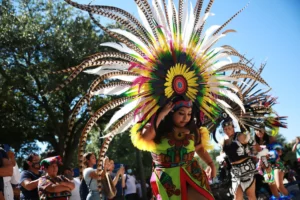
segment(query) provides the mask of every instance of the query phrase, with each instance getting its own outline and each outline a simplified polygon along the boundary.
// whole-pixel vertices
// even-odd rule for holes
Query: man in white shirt
[[[138,200],[137,190],[136,183],[136,179],[134,175],[132,175],[132,169],[128,169],[127,172],[128,173],[124,176],[126,177],[125,180],[126,187],[125,188],[125,199],[128,200]]]
[[[80,200],[80,195],[79,191],[80,185],[80,179],[78,177],[74,178],[73,179],[74,173],[74,171],[70,168],[68,167],[64,169],[63,174],[63,175],[75,184],[75,188],[71,191],[72,196],[71,194],[70,200]]]

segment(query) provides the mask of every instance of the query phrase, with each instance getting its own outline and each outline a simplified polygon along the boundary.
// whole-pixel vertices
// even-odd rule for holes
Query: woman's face
[[[108,170],[110,171],[113,171],[115,167],[114,166],[114,161],[112,160],[109,161],[109,165],[108,168],[109,166]]]
[[[299,143],[300,141],[298,137],[296,139],[296,143]]]
[[[223,130],[228,137],[229,135],[229,137],[234,134],[234,127],[232,125],[228,125],[228,126],[223,127]]]
[[[180,107],[182,108],[178,108],[180,109],[176,111],[173,115],[173,121],[175,126],[178,127],[182,128],[186,126],[191,119],[192,112],[192,108],[184,107]]]
[[[94,154],[92,154],[89,159],[88,161],[88,165],[91,166],[92,166],[96,164],[96,158]]]
[[[58,167],[57,163],[52,163],[46,170],[47,174],[52,177],[57,176],[58,171]]]
[[[255,130],[255,134],[260,138],[263,138],[264,134],[264,132],[260,130]]]

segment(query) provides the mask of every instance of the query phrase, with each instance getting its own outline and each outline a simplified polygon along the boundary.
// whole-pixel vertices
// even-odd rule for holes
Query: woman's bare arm
[[[169,103],[165,105],[161,112],[159,112],[156,122],[155,126],[158,127],[162,120],[167,116],[169,112],[173,109],[174,105],[172,102],[169,102]],[[156,134],[155,129],[153,124],[151,125],[149,124],[148,126],[146,125],[142,132],[142,137],[146,140],[153,140],[155,138]]]

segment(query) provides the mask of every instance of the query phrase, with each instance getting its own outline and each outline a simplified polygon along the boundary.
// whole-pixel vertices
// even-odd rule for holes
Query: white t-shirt
[[[90,176],[90,173],[94,171],[96,172],[96,169],[94,169],[90,167],[86,168],[85,168],[83,172],[83,176],[85,180],[87,187],[88,185],[89,190],[94,191],[98,191],[97,181],[96,179],[92,179]]]
[[[127,194],[131,194],[136,193],[136,180],[135,176],[134,176],[127,174],[126,174],[125,178],[126,182],[125,197]],[[126,177],[127,175],[127,179],[126,181]]]
[[[13,176],[7,177],[3,177],[4,185],[4,194],[5,200],[14,200],[14,196],[13,189],[11,184],[19,184],[20,178],[20,174],[19,169],[17,163],[13,168]]]
[[[70,200],[80,200],[79,187],[80,189],[80,180],[77,176],[76,178],[73,178],[72,182],[74,183],[75,187],[71,192],[72,196],[71,195]]]

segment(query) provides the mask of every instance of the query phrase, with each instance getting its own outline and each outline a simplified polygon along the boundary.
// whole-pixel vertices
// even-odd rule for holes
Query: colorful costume
[[[195,152],[194,141],[194,135],[192,134],[169,133],[167,136],[163,137],[161,141],[151,152],[153,160],[154,169],[153,174],[151,180],[151,184],[154,195],[159,199],[167,199],[174,200],[187,199],[187,187],[192,187],[202,195],[208,199],[213,199],[205,172],[203,171],[198,162],[194,156]]]
[[[238,133],[235,133],[235,134],[232,139],[228,144],[224,143],[223,150],[231,163],[236,161],[245,160],[237,164],[231,164],[231,172],[232,190],[234,194],[239,186],[241,186],[242,190],[245,191],[252,185],[254,181],[254,177],[256,169],[255,165],[253,161],[250,157],[250,146],[252,146],[254,142],[250,140],[247,144],[242,144],[238,141],[237,137]]]
[[[50,192],[46,191],[46,188],[53,186],[51,185],[56,185],[62,182],[71,182],[68,180],[63,176],[57,175],[59,176],[54,177],[46,176],[46,175],[39,178],[38,189],[39,196],[41,200],[55,199],[58,200],[67,200],[70,198],[71,194],[71,192],[70,191],[54,192]],[[62,165],[62,161],[60,156],[52,156],[54,157],[49,157],[42,160],[40,164],[42,169],[48,168],[50,165],[55,163],[58,165]]]

